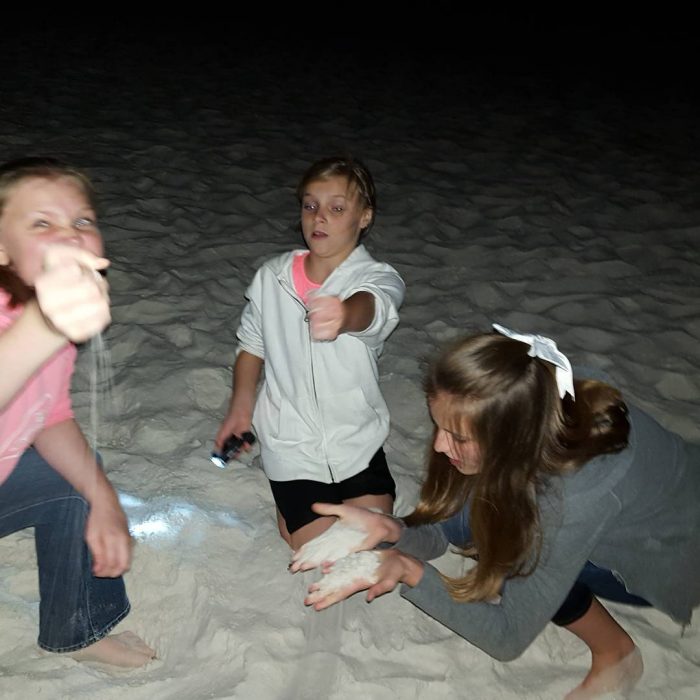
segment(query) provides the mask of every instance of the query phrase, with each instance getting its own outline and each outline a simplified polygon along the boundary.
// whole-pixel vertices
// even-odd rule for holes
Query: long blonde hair
[[[529,345],[498,334],[481,334],[461,339],[444,350],[432,365],[425,380],[427,397],[449,396],[454,432],[471,435],[479,447],[479,473],[467,477],[456,470],[443,455],[431,450],[427,474],[418,505],[406,521],[411,525],[440,521],[458,512],[468,501],[473,542],[464,543],[464,554],[478,553],[478,562],[463,578],[444,578],[452,597],[461,601],[486,600],[497,596],[505,578],[528,575],[536,565],[540,548],[540,530],[537,497],[550,476],[577,469],[597,455],[621,451],[627,444],[629,429],[626,407],[619,391],[599,381],[575,381],[576,400],[559,398],[553,366],[528,354]]]

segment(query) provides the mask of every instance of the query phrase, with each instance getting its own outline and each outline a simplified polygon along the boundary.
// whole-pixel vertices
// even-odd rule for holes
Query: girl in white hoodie
[[[262,264],[246,293],[248,302],[243,311],[237,335],[239,343],[233,374],[233,389],[228,411],[214,441],[219,450],[230,435],[241,436],[253,426],[260,442],[262,462],[276,503],[279,532],[294,550],[328,528],[336,518],[315,514],[310,505],[318,501],[356,504],[392,513],[395,488],[382,447],[389,433],[389,412],[379,389],[377,361],[385,341],[398,323],[398,309],[403,300],[406,285],[393,267],[373,259],[360,241],[373,222],[377,203],[372,177],[366,167],[354,158],[332,157],[315,162],[302,177],[297,192],[301,207],[301,227],[307,249],[293,250]],[[263,385],[257,390],[264,365]]]

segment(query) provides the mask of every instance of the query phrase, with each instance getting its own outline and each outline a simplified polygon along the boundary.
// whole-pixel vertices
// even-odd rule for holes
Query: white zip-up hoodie
[[[237,336],[239,341],[238,352],[243,350],[264,360],[264,380],[258,394],[252,423],[258,436],[264,470],[269,479],[279,481],[306,479],[327,483],[339,482],[355,475],[367,467],[371,458],[387,438],[389,431],[389,412],[379,388],[377,361],[386,339],[398,323],[398,310],[404,298],[405,284],[395,269],[372,258],[364,246],[359,245],[324,282],[318,294],[336,296],[343,300],[360,291],[371,292],[375,298],[375,316],[368,328],[358,333],[344,333],[331,342],[312,341],[305,306],[294,290],[291,272],[293,258],[305,250],[292,251],[265,262],[257,272],[246,293],[247,303],[243,310]]]

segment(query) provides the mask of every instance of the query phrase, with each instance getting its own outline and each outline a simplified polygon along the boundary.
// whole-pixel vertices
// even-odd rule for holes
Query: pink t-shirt
[[[69,419],[74,416],[70,396],[70,385],[77,352],[75,346],[71,343],[59,350],[36,371],[24,386],[0,412],[0,484],[6,480],[22,455],[42,429]],[[22,307],[8,308],[9,296],[4,290],[0,290],[0,335],[22,314]],[[2,372],[13,373],[12,365],[0,368]]]
[[[305,270],[304,262],[309,253],[307,252],[295,256],[293,260],[292,271],[293,284],[296,292],[305,304],[308,302],[309,294],[322,286],[313,282],[307,277]]]

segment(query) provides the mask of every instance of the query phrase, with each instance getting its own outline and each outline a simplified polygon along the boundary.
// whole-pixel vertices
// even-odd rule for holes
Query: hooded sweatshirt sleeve
[[[245,351],[264,360],[265,356],[262,328],[262,317],[261,313],[262,303],[262,279],[263,269],[261,268],[256,273],[253,280],[246,291],[245,295],[247,302],[243,309],[237,333],[238,344],[237,353]]]
[[[358,292],[364,291],[372,294],[375,300],[375,309],[374,316],[368,327],[361,331],[350,334],[361,340],[370,347],[375,348],[380,347],[398,325],[399,319],[398,311],[403,301],[405,294],[405,284],[396,270],[388,264],[382,263],[375,263],[362,279],[357,280],[343,296],[343,300]]]
[[[489,602],[457,602],[450,596],[438,570],[426,563],[421,581],[415,588],[401,585],[401,595],[432,617],[493,657],[504,662],[519,657],[551,619],[564,601],[596,542],[620,508],[613,494],[608,493],[602,498],[587,503],[585,508],[563,514],[556,508],[542,514],[543,540],[540,556],[531,575],[511,578],[505,582],[499,599]]]

